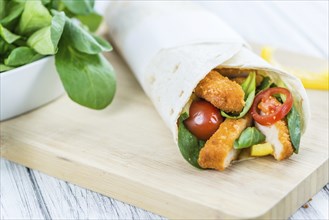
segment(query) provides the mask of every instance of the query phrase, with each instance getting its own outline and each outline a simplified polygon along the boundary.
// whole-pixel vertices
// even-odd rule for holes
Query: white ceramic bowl
[[[64,90],[56,70],[53,55],[34,62],[0,74],[1,91],[0,96],[0,120],[2,121],[19,115],[34,109],[51,101],[63,94]]]

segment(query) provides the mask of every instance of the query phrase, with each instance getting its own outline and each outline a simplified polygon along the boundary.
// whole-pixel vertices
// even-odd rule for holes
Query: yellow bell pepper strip
[[[257,157],[269,155],[273,153],[273,148],[271,144],[269,143],[265,143],[261,144],[257,144],[252,146],[251,149],[251,156],[253,156]]]
[[[261,57],[273,65],[281,68],[293,74],[301,80],[305,88],[309,89],[328,90],[329,90],[329,74],[328,69],[323,71],[324,72],[312,72],[293,68],[282,67],[273,57],[273,55],[275,51],[272,47],[266,46],[264,46],[261,50]]]

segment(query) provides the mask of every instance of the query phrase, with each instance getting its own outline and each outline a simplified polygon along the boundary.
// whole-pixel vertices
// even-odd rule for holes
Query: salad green
[[[178,120],[178,145],[181,153],[185,160],[186,160],[192,165],[197,168],[201,169],[200,165],[198,163],[198,159],[200,150],[202,149],[205,143],[205,141],[200,140],[196,137],[185,127],[184,122],[189,116],[187,112],[183,112],[185,113],[182,113]]]
[[[111,44],[91,32],[97,30],[103,18],[94,11],[94,0],[81,0],[77,1],[55,0],[2,0],[0,8],[0,73],[35,61],[49,55],[55,55],[55,60],[56,68],[64,87],[70,98],[81,105],[95,109],[101,109],[110,104],[114,96],[116,88],[116,83],[114,71],[111,65],[103,56],[101,52],[107,52],[112,50]]]
[[[261,143],[265,141],[265,135],[260,132],[256,127],[247,127],[241,134],[239,138],[234,142],[234,148],[237,149],[241,149],[250,147],[253,145]]]
[[[294,148],[294,152],[297,154],[299,150],[299,148],[301,137],[301,120],[300,115],[297,110],[294,104],[290,111],[287,115],[286,117],[287,117],[288,128],[290,136],[291,141]]]
[[[221,111],[221,114],[223,117],[235,119],[241,118],[246,115],[249,110],[251,107],[252,106],[255,95],[256,87],[256,74],[255,72],[251,72],[248,76],[246,80],[241,84],[241,86],[245,94],[244,101],[245,99],[245,105],[243,109],[240,113],[239,115],[230,115],[227,113],[223,111]]]

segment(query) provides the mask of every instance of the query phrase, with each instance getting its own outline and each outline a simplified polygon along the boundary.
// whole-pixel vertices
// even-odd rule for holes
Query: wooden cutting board
[[[245,219],[250,218],[287,218],[325,185],[328,181],[328,92],[308,90],[312,111],[312,117],[307,133],[303,136],[300,153],[283,162],[277,162],[271,157],[260,158],[239,163],[222,172],[207,170],[198,170],[190,166],[181,156],[178,148],[174,143],[172,136],[124,62],[113,52],[107,57],[116,69],[118,80],[118,90],[114,102],[105,110],[97,111],[84,108],[72,102],[65,96],[39,109],[13,119],[1,123],[1,156],[7,159],[78,185],[170,218],[206,219],[231,218]],[[307,62],[301,55],[300,62]]]

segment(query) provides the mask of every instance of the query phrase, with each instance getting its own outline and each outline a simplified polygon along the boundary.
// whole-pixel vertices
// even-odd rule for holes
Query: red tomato
[[[264,100],[262,98],[262,100],[258,105],[258,110],[259,108],[261,112],[266,114],[267,115],[271,113],[274,113],[278,107],[282,106],[282,102],[281,104],[275,97],[272,96],[269,96],[268,99]]]
[[[279,87],[273,87],[275,88],[270,88],[259,93],[255,98],[253,104],[251,108],[251,114],[255,121],[262,125],[269,126],[282,119],[288,114],[292,107],[293,103],[293,98],[291,94],[287,89]],[[285,95],[286,99],[283,104],[279,103],[272,95],[281,94]],[[263,113],[261,115],[259,110]]]
[[[189,131],[199,139],[204,140],[205,140],[209,139],[212,135],[218,128],[220,124],[223,120],[223,118],[221,115],[219,110],[210,103],[206,101],[193,101],[190,107],[189,112],[189,118],[188,118],[184,121],[185,125]]]

